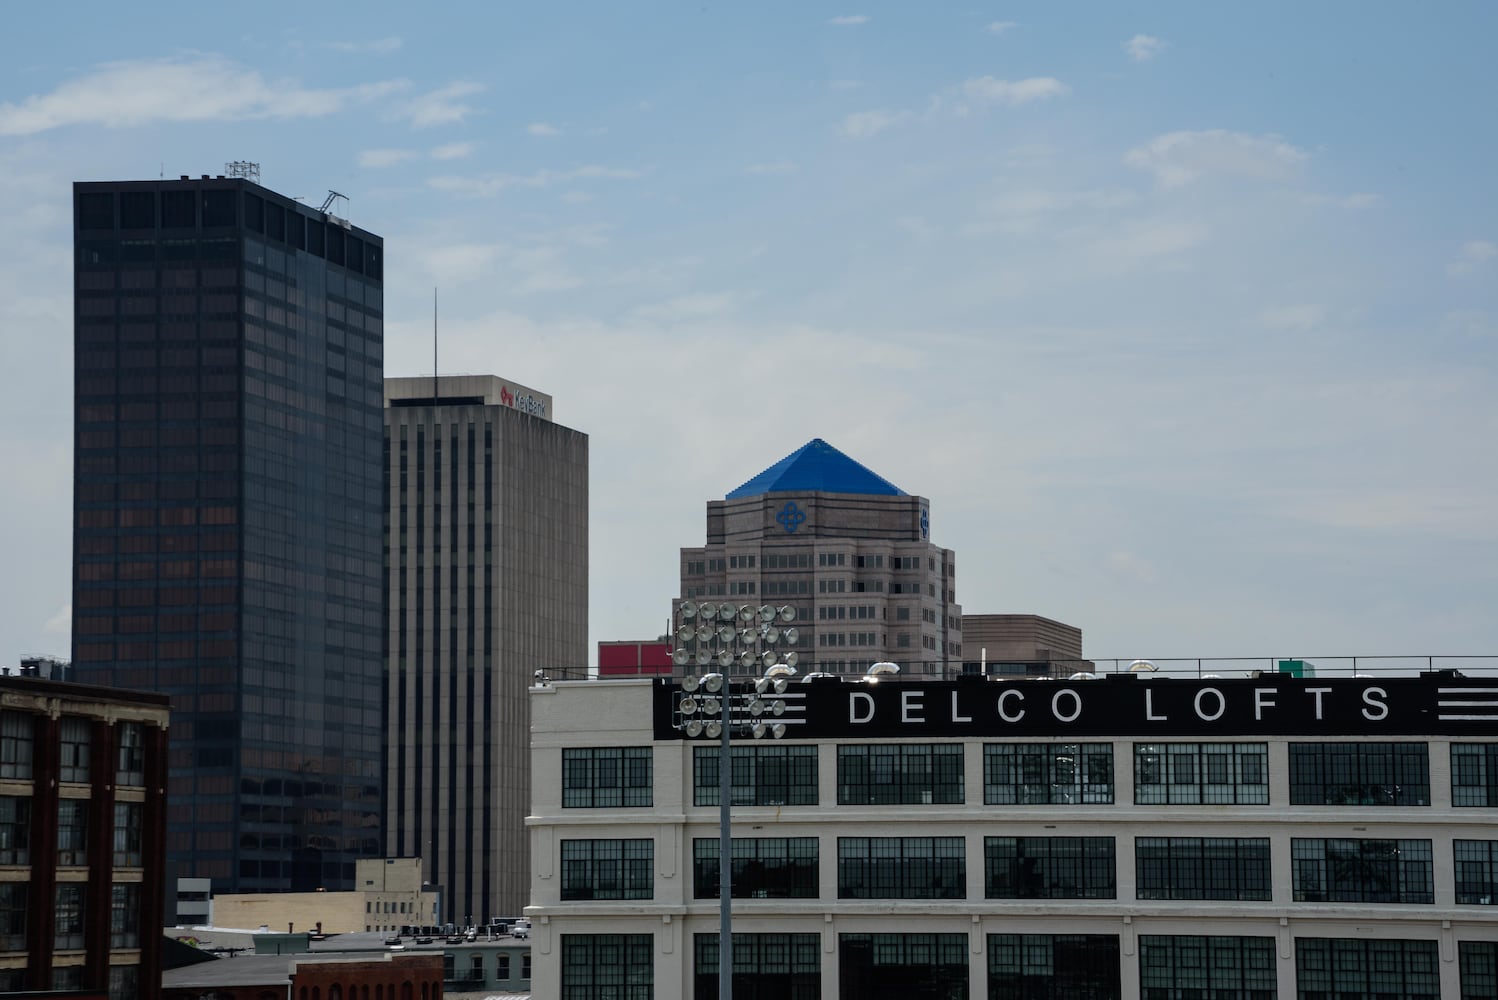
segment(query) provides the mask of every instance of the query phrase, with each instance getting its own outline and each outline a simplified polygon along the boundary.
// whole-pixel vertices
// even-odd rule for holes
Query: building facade
[[[356,864],[357,890],[342,892],[223,894],[212,898],[212,920],[220,927],[247,929],[264,926],[278,930],[284,927],[325,934],[343,934],[363,932],[397,933],[404,927],[433,927],[439,925],[437,889],[423,883],[421,859],[360,859]]]
[[[154,996],[160,983],[166,808],[168,703],[165,697],[29,678],[0,677],[0,993],[76,990],[107,993],[116,1000]]]
[[[383,243],[380,237],[242,179],[75,184],[75,431],[73,661],[76,680],[170,694],[174,709],[168,854],[180,877],[209,877],[219,891],[352,889],[356,858],[381,856],[380,765],[383,742],[380,410],[383,357]]]
[[[725,500],[707,503],[706,545],[681,549],[681,599],[795,607],[798,642],[781,646],[796,653],[802,670],[860,674],[876,661],[895,661],[908,673],[960,672],[963,648],[961,607],[956,600],[955,553],[931,543],[930,501],[908,494],[817,438],[726,495]]]
[[[1078,672],[1090,672],[1094,665],[1082,659],[1082,629],[1035,614],[966,614],[962,616],[964,644],[964,672],[1003,676],[1047,676],[1064,678]]]
[[[442,887],[443,922],[469,924],[518,915],[528,899],[529,867],[524,821],[529,805],[527,689],[536,670],[585,662],[587,650],[588,436],[554,421],[551,397],[493,376],[444,376],[433,378],[392,378],[385,382],[388,613],[386,703],[389,732],[386,779],[388,855],[423,858],[426,880]]]
[[[732,834],[735,998],[1145,998],[1494,1000],[1498,979],[1498,681],[1444,673],[1401,677],[1202,679],[995,680],[794,683],[784,696],[784,739],[734,738]],[[533,989],[544,996],[717,997],[718,741],[681,738],[682,691],[674,681],[557,682],[533,689]]]

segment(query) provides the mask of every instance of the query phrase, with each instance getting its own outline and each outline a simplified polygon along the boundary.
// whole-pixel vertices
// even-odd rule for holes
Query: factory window
[[[138,802],[118,802],[114,808],[113,853],[113,866],[118,867],[142,867],[142,846],[143,804]]]
[[[733,898],[817,898],[819,887],[818,838],[814,837],[799,838],[733,838],[732,843],[731,883]],[[720,869],[720,841],[716,838],[696,838],[693,842],[694,874],[694,899],[715,899],[719,897]]]
[[[562,874],[561,895],[562,900],[628,899],[653,899],[653,840],[639,839],[562,840],[561,845]]]
[[[732,806],[751,806],[816,805],[818,793],[817,748],[813,746],[751,745],[731,747]],[[720,800],[719,748],[715,746],[696,746],[694,750],[694,806],[717,806]]]
[[[1457,904],[1498,905],[1498,841],[1454,840],[1454,848],[1456,900]]]
[[[31,799],[27,797],[0,796],[0,864],[11,865],[29,865],[29,846],[31,811]]]
[[[820,935],[815,933],[788,934],[778,933],[743,934],[735,933],[732,938],[732,995],[738,1000],[818,1000],[821,996],[821,960]],[[694,938],[694,996],[706,1000],[719,996],[719,934],[698,933]]]
[[[965,933],[937,934],[877,934],[856,933],[838,935],[838,958],[841,998],[919,997],[966,998],[968,994],[969,935]]]
[[[961,837],[871,837],[838,838],[838,896],[843,899],[965,899],[966,876],[965,839]]]
[[[1140,899],[1271,900],[1270,841],[1266,838],[1182,838],[1140,837],[1135,840],[1136,866],[1136,897]]]
[[[140,938],[140,883],[114,884],[111,891],[111,948],[139,948]]]
[[[1140,995],[1143,1000],[1174,1000],[1185,997],[1210,997],[1216,1000],[1273,1000],[1277,992],[1275,940],[1270,937],[1193,936],[1143,935],[1140,940]]]
[[[1309,839],[1293,838],[1292,843],[1292,878],[1295,902],[1433,903],[1432,844],[1431,840],[1353,839]]]
[[[653,995],[653,936],[649,934],[629,935],[565,935],[561,935],[561,996],[566,1000],[649,1000]]]
[[[1112,935],[1049,935],[989,934],[987,938],[989,997],[1019,1000],[1085,997],[1091,1000],[1119,1000],[1121,979],[1118,936]]]
[[[1109,743],[1080,744],[989,744],[984,747],[984,804],[1110,804],[1114,801],[1113,748]]]
[[[61,799],[58,805],[58,823],[57,840],[59,865],[73,867],[87,865],[87,801],[78,799]]]
[[[577,808],[652,806],[652,751],[650,747],[626,747],[622,748],[568,748],[563,750],[563,806]]]
[[[63,717],[60,722],[60,781],[85,783],[89,781],[89,767],[91,726],[88,720],[77,717]]]
[[[1498,942],[1459,941],[1460,995],[1463,1000],[1498,1000]]]
[[[1440,995],[1438,944],[1435,940],[1396,940],[1305,938],[1295,938],[1297,994],[1302,998],[1335,998],[1339,1000],[1381,1000],[1386,997],[1397,997],[1401,1000],[1436,1000]]]
[[[0,952],[24,951],[26,945],[26,924],[28,909],[28,884],[24,882],[2,882],[0,886]]]
[[[1265,804],[1269,803],[1267,744],[1259,743],[1181,744],[1134,744],[1135,800],[1136,804]]]
[[[1484,744],[1454,743],[1450,745],[1452,781],[1452,805],[1458,807],[1489,807],[1498,806],[1498,744],[1490,743]]]
[[[116,776],[116,784],[123,786],[138,787],[144,785],[144,726],[139,722],[122,722],[117,725],[119,743]]]
[[[1116,874],[1115,841],[1113,837],[985,837],[985,897],[992,899],[1116,899]]]
[[[838,805],[922,804],[961,804],[965,799],[963,770],[964,750],[963,744],[871,744],[838,746]]]
[[[78,950],[84,948],[84,894],[85,884],[80,882],[58,883],[55,888],[55,907],[54,916],[55,938],[54,946],[56,950]]]
[[[1425,743],[1294,743],[1290,744],[1290,789],[1292,805],[1426,806],[1430,804],[1428,749]]]

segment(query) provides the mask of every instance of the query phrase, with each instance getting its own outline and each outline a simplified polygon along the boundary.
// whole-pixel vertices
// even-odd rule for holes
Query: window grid
[[[84,884],[79,882],[58,883],[55,888],[55,909],[54,918],[55,936],[54,949],[59,950],[78,950],[84,948]]]
[[[86,718],[63,716],[59,722],[60,745],[60,770],[59,779],[66,782],[87,783],[90,779],[90,750],[91,724]]]
[[[561,935],[561,1000],[653,1000],[653,935],[565,935]]]
[[[29,849],[31,814],[31,799],[27,797],[0,796],[0,864],[17,865],[30,864]]]
[[[731,747],[732,806],[749,806],[816,805],[818,793],[817,747],[813,746],[765,745]],[[719,746],[698,746],[694,748],[694,806],[717,806],[720,800],[718,759]]]
[[[57,834],[58,864],[62,866],[83,866],[87,864],[87,801],[79,799],[60,799],[58,805],[58,829]]]
[[[1454,854],[1456,903],[1461,904],[1486,905],[1498,905],[1498,879],[1494,875],[1498,870],[1498,841],[1459,840],[1453,842]]]
[[[1046,899],[1086,898],[1097,899],[1116,899],[1116,850],[1114,837],[985,837],[985,898]]]
[[[1459,945],[1460,995],[1463,1000],[1498,1000],[1498,942],[1460,941]]]
[[[0,886],[0,951],[9,952],[24,951],[26,944],[27,909],[29,886],[23,882],[2,882]]]
[[[625,747],[621,748],[567,748],[563,750],[563,808],[647,807],[653,805],[653,760],[651,747]]]
[[[952,998],[967,997],[969,939],[967,934],[890,934],[840,934],[838,940],[839,963],[842,997],[859,997],[899,995]]]
[[[959,804],[964,802],[965,795],[963,771],[964,749],[962,744],[865,744],[838,746],[838,801],[840,805],[910,804]]]
[[[1169,744],[1134,744],[1135,804],[1269,804],[1267,743],[1169,743]]]
[[[1400,1000],[1438,1000],[1440,989],[1436,940],[1385,940],[1297,938],[1296,943],[1297,1000],[1385,1000],[1396,997]]]
[[[989,1000],[1070,1000],[1081,996],[1094,1000],[1117,1000],[1122,995],[1118,937],[1114,935],[1087,935],[991,934],[987,936]]]
[[[115,867],[142,867],[142,853],[143,803],[134,802],[121,802],[115,804],[114,815],[113,846],[113,863]]]
[[[1136,899],[1271,900],[1270,842],[1268,838],[1162,838],[1140,837],[1135,840],[1136,864]]]
[[[1498,743],[1477,744],[1454,743],[1450,745],[1452,781],[1452,803],[1454,807],[1498,807]]]
[[[1275,939],[1270,937],[1194,936],[1143,935],[1140,940],[1140,980],[1142,1000],[1193,1000],[1209,996],[1215,1000],[1275,1000],[1277,992]]]
[[[1111,743],[1045,744],[988,744],[984,746],[984,804],[1111,804],[1114,800],[1113,748]]]
[[[137,722],[120,722],[118,726],[119,744],[116,765],[116,785],[130,787],[139,787],[144,785],[144,726]]]
[[[838,894],[843,899],[963,899],[966,888],[965,842],[962,837],[891,837],[887,838],[838,838]]]
[[[32,764],[34,744],[34,721],[30,715],[12,711],[2,711],[0,715],[0,778],[27,779],[32,778]]]
[[[733,838],[732,843],[731,885],[733,898],[817,898],[819,891],[819,846],[817,837],[804,838]],[[694,872],[694,899],[715,899],[719,897],[719,869],[720,841],[715,838],[696,838],[693,842]]]
[[[1292,843],[1292,877],[1295,902],[1433,903],[1432,841],[1428,840],[1342,839],[1309,839],[1293,838]]]
[[[1290,743],[1290,779],[1291,805],[1365,806],[1426,806],[1430,805],[1428,747],[1423,743],[1310,743]]]
[[[140,938],[140,885],[136,883],[112,885],[111,896],[111,948],[139,948]]]
[[[634,839],[562,840],[561,845],[562,873],[561,896],[562,900],[653,899],[653,839]]]
[[[732,991],[736,1000],[821,1000],[821,972],[820,935],[815,933],[786,934],[782,933],[743,934],[735,933],[732,937],[733,952]],[[718,997],[719,955],[719,934],[698,933],[694,937],[694,996],[699,1000],[714,1000]]]

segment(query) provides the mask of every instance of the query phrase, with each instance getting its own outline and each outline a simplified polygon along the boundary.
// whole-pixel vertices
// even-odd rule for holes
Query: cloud
[[[283,119],[326,116],[349,107],[387,97],[408,87],[407,81],[393,80],[332,89],[305,88],[291,80],[268,81],[258,73],[216,55],[186,59],[129,60],[103,64],[45,94],[31,96],[18,103],[0,103],[0,135],[27,135],[74,125],[132,127],[161,122],[172,123],[260,119]]]
[[[403,46],[403,39],[397,35],[379,39],[360,41],[336,41],[327,44],[329,48],[339,51],[355,53],[366,53],[380,55],[387,55],[397,51]]]
[[[987,33],[995,35],[1001,35],[1016,27],[1018,23],[1010,21],[995,21],[989,23],[984,26],[983,30]]]
[[[841,79],[830,82],[831,89],[838,91],[849,91],[856,90],[862,87],[862,81],[851,79]]]
[[[483,198],[492,197],[512,188],[541,188],[577,180],[596,179],[632,180],[642,176],[639,171],[595,165],[587,165],[562,171],[542,170],[527,174],[492,173],[472,176],[446,175],[430,178],[427,183],[433,189],[468,197]]]
[[[907,111],[872,110],[850,114],[844,118],[842,125],[843,134],[852,138],[869,138],[897,124],[904,122],[913,116]]]
[[[484,86],[471,82],[455,82],[399,104],[392,110],[393,117],[407,121],[414,127],[421,128],[463,122],[475,109],[460,99],[484,91]]]
[[[473,153],[476,144],[472,142],[455,142],[437,146],[432,149],[429,154],[432,159],[444,161],[465,158]]]
[[[799,171],[799,167],[796,163],[786,160],[773,161],[748,165],[745,169],[745,173],[752,175],[767,176],[781,176],[793,174]]]
[[[867,23],[870,19],[865,15],[860,14],[858,15],[849,15],[835,16],[828,19],[828,24],[836,26],[855,26]]]
[[[527,134],[537,137],[556,137],[562,134],[560,129],[550,124],[542,122],[537,122],[527,125],[526,130]]]
[[[1325,319],[1325,308],[1316,304],[1305,303],[1264,308],[1259,315],[1259,323],[1272,328],[1304,331],[1318,327]]]
[[[1218,129],[1202,131],[1181,131],[1163,134],[1128,152],[1124,160],[1129,165],[1153,174],[1160,186],[1168,188],[1183,186],[1208,175],[1244,177],[1265,180],[1283,179],[1293,174],[1307,157],[1305,152],[1274,135],[1256,136]]]
[[[1070,90],[1065,84],[1052,77],[1035,77],[1014,81],[1002,80],[989,76],[966,80],[961,87],[964,96],[976,103],[1006,106],[1016,106],[1036,101],[1064,95]]]
[[[357,153],[357,161],[360,167],[376,169],[387,167],[416,158],[417,152],[405,149],[388,148],[365,150]]]
[[[1124,43],[1124,49],[1134,61],[1141,62],[1150,61],[1166,50],[1168,44],[1160,38],[1144,34],[1137,34]]]
[[[1456,259],[1448,267],[1448,273],[1454,276],[1461,276],[1471,274],[1485,267],[1498,256],[1498,244],[1485,240],[1472,240],[1463,244]]]
[[[43,630],[49,634],[71,635],[71,629],[72,607],[70,603],[62,607],[53,615],[47,619],[43,625]]]
[[[651,323],[673,323],[692,322],[723,315],[731,311],[736,303],[736,296],[726,293],[695,293],[672,298],[663,302],[640,306],[631,311],[631,315],[638,320]]]

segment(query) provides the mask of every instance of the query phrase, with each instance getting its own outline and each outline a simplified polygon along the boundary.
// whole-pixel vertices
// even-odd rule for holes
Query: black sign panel
[[[824,680],[793,684],[784,696],[785,713],[753,720],[786,725],[785,739],[1118,737],[1207,739],[1228,736],[1368,736],[1441,735],[1498,739],[1498,679],[1433,674],[1417,677],[1305,679],[1284,675],[1247,679],[1120,678],[1085,681],[1029,680],[886,681],[878,684]],[[655,688],[654,729],[656,739],[680,738],[679,685],[662,679]],[[735,721],[749,721],[736,711]]]

